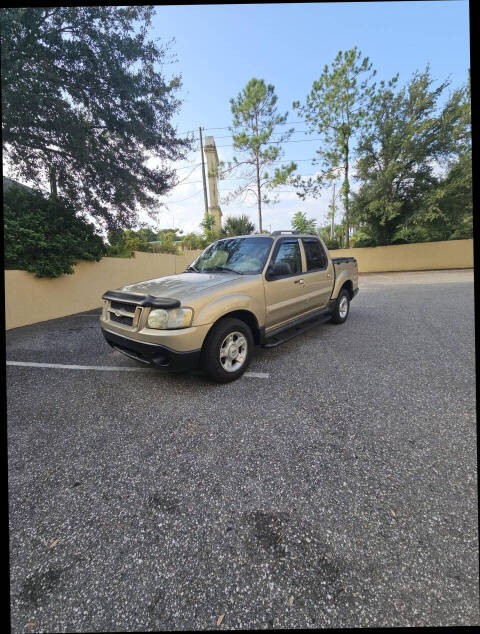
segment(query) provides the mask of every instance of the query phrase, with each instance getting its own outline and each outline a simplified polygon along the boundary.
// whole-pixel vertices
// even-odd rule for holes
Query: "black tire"
[[[219,321],[209,332],[203,347],[201,357],[201,366],[210,378],[219,383],[227,383],[233,381],[241,376],[245,371],[250,363],[251,355],[254,343],[252,333],[248,325],[240,319],[232,318],[226,318]],[[246,346],[245,355],[238,369],[232,369],[232,371],[227,371],[221,361],[221,348],[228,336],[235,333],[241,333],[246,341]],[[231,344],[233,348],[232,354],[235,354],[235,342],[242,338],[234,335]],[[240,356],[244,348],[241,343],[238,353]],[[226,354],[224,364],[228,364],[230,358]],[[234,367],[236,359],[231,359]]]
[[[335,324],[341,324],[345,322],[348,317],[349,313],[350,305],[350,295],[347,289],[343,288],[340,292],[338,296],[332,316],[331,321]],[[346,305],[347,311],[342,317],[341,313],[341,304],[344,310],[344,298],[346,298]]]

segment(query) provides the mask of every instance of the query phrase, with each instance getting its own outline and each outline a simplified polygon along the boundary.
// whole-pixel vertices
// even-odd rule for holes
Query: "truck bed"
[[[353,257],[333,257],[335,258],[331,258],[333,263],[335,264],[339,264],[349,262],[354,262],[357,260]]]

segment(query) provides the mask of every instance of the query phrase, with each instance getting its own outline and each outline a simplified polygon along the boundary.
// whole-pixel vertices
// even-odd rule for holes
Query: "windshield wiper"
[[[217,265],[207,270],[223,271],[228,272],[232,272],[241,275],[244,273],[240,272],[228,267],[220,266]]]
[[[193,266],[194,265],[190,265],[186,268],[186,272],[187,271],[191,270],[190,271],[198,272],[200,271]]]

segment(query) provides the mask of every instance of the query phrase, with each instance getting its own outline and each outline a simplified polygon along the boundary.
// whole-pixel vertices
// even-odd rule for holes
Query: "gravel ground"
[[[354,299],[348,321],[343,326],[321,325],[275,349],[257,351],[250,370],[270,374],[267,379],[245,377],[229,385],[212,385],[199,373],[172,375],[155,372],[106,372],[9,366],[7,370],[11,605],[12,632],[144,631],[197,629],[479,625],[477,473],[475,409],[473,271],[417,273],[361,276],[359,295]],[[7,360],[71,364],[136,367],[134,362],[105,345],[95,315],[68,317],[7,332]]]

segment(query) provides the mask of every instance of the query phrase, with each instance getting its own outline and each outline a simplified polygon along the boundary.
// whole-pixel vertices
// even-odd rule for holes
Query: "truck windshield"
[[[267,237],[243,238],[239,238],[228,238],[215,242],[205,249],[189,268],[199,272],[229,271],[241,274],[259,274],[263,269],[272,245],[274,239]]]

